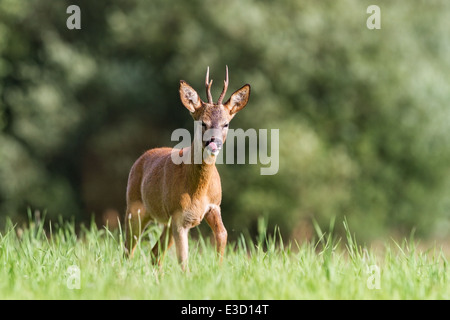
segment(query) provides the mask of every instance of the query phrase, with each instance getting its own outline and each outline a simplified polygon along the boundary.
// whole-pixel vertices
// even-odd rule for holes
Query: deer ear
[[[250,85],[246,84],[231,95],[230,99],[226,102],[224,106],[228,109],[231,115],[233,115],[245,107],[248,102],[250,95]]]
[[[194,113],[201,105],[201,101],[196,91],[188,84],[185,81],[181,80],[180,83],[179,91],[180,95],[180,98],[184,106],[192,113]]]

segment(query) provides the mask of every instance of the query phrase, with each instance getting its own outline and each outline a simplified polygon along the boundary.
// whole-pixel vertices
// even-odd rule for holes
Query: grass
[[[189,273],[183,273],[177,263],[173,247],[168,253],[162,267],[152,266],[148,254],[158,231],[151,227],[142,240],[133,259],[124,259],[122,232],[118,230],[99,229],[93,224],[76,232],[73,222],[46,223],[46,232],[42,223],[30,220],[29,226],[22,229],[9,222],[0,235],[0,299],[450,299],[450,292],[448,260],[442,250],[434,247],[425,251],[419,250],[413,239],[399,243],[392,240],[387,241],[380,250],[359,246],[350,231],[347,221],[343,221],[346,232],[346,239],[339,239],[333,235],[334,219],[330,224],[329,232],[324,232],[316,225],[319,241],[299,244],[284,244],[277,229],[268,236],[266,225],[261,221],[257,240],[252,241],[242,236],[238,241],[229,244],[223,264],[219,265],[212,245],[208,238],[190,239]]]

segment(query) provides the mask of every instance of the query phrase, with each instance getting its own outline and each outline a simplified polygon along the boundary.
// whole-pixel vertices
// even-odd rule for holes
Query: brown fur
[[[220,208],[222,194],[220,177],[215,165],[215,155],[210,155],[208,161],[203,160],[202,164],[188,164],[182,163],[177,165],[172,162],[171,155],[173,151],[181,153],[187,152],[193,161],[194,142],[189,149],[177,150],[166,148],[159,148],[146,151],[132,166],[129,176],[126,195],[127,205],[125,221],[125,245],[127,253],[133,254],[138,239],[150,221],[156,221],[165,225],[159,241],[152,250],[154,262],[161,263],[165,251],[175,242],[178,260],[184,270],[187,266],[188,251],[187,234],[189,229],[199,224],[204,218],[213,230],[218,254],[222,260],[227,239],[227,232],[222,222]],[[250,93],[250,86],[246,85],[235,92],[225,104],[212,104],[201,101],[196,91],[185,82],[180,80],[180,97],[183,104],[191,113],[194,120],[202,121],[205,125],[203,132],[207,129],[213,128],[222,130],[222,141],[225,142],[227,129],[223,124],[228,124],[235,114],[247,104]],[[205,147],[204,142],[202,148],[201,153]]]

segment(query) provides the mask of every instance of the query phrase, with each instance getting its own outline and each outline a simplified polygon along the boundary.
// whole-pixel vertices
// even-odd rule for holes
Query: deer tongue
[[[216,142],[210,142],[208,145],[208,146],[212,152],[214,152],[218,150],[218,148],[216,144],[214,143]]]
[[[210,155],[212,155],[217,156],[219,152],[219,149],[215,142],[210,142],[207,147],[207,149]]]

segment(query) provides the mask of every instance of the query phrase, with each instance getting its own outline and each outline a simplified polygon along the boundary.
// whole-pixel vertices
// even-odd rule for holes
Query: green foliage
[[[387,242],[378,250],[358,245],[355,238],[344,247],[333,232],[334,220],[330,223],[331,230],[319,233],[320,238],[317,242],[284,245],[279,232],[275,230],[274,237],[270,235],[263,220],[259,220],[260,233],[256,242],[241,237],[237,242],[228,245],[223,264],[219,265],[215,250],[209,239],[201,237],[197,240],[190,241],[189,272],[184,274],[177,262],[174,248],[169,251],[161,268],[150,263],[151,246],[156,238],[150,233],[150,241],[145,239],[139,243],[133,259],[124,258],[122,233],[118,229],[111,231],[106,228],[99,229],[94,222],[88,227],[82,227],[77,236],[73,222],[50,222],[51,231],[45,231],[43,220],[31,219],[28,226],[21,227],[10,224],[0,232],[0,299],[236,299],[450,299],[448,259],[443,252],[435,247],[427,251],[419,250],[413,240],[404,241],[400,244]],[[79,281],[73,279],[73,267],[80,272],[75,275]],[[352,237],[347,228],[347,237]]]
[[[170,141],[170,133],[177,127],[193,128],[190,117],[180,104],[177,89],[180,78],[189,82],[202,94],[206,66],[210,66],[214,81],[213,96],[217,98],[225,64],[230,68],[230,92],[249,82],[253,87],[249,104],[232,123],[230,127],[280,129],[280,161],[278,175],[262,177],[256,165],[220,165],[224,193],[223,217],[232,237],[247,228],[253,229],[259,217],[264,216],[280,226],[283,234],[296,233],[300,222],[316,220],[322,227],[333,217],[347,216],[359,236],[367,240],[393,231],[407,234],[414,227],[419,235],[449,236],[450,141],[449,74],[450,60],[450,3],[444,2],[380,1],[382,30],[367,30],[366,25],[368,1],[304,1],[290,0],[274,2],[245,0],[179,2],[174,0],[77,1],[82,13],[82,30],[67,30],[66,25],[68,2],[47,0],[31,1],[5,1],[0,1],[0,214],[18,218],[30,207],[48,211],[48,217],[73,216],[86,220],[93,211],[100,217],[108,210],[123,213],[127,174],[134,160],[147,148],[176,144]],[[346,233],[341,226],[335,232]]]

